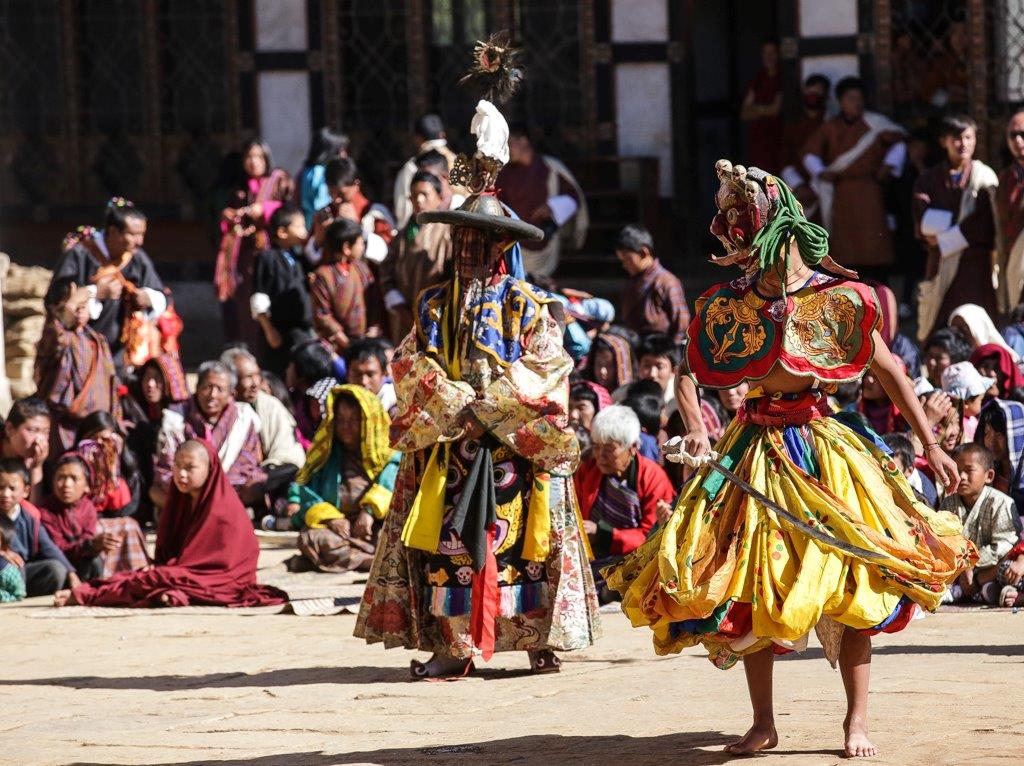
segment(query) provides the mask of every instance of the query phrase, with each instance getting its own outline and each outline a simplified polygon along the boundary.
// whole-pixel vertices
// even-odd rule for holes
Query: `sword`
[[[808,524],[770,499],[732,471],[720,463],[713,451],[706,457],[697,458],[682,451],[682,438],[676,437],[663,445],[666,459],[676,462],[682,462],[695,467],[706,465],[719,473],[763,506],[799,530],[808,537],[849,554],[873,563],[888,565],[897,560],[891,556],[866,549],[839,539],[827,533],[821,528]]]

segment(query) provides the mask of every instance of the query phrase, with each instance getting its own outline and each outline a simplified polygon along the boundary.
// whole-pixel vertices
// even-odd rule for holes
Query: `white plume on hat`
[[[477,153],[481,155],[497,161],[504,165],[508,163],[509,157],[508,141],[509,137],[509,126],[504,117],[494,104],[482,98],[477,104],[475,114],[471,121],[470,132],[477,137]]]

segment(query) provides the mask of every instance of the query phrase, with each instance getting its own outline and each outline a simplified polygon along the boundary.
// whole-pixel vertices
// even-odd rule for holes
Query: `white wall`
[[[659,158],[659,195],[671,197],[673,185],[673,161],[670,69],[668,63],[628,63],[615,66],[616,117],[618,148],[618,153],[623,156],[655,156]]]

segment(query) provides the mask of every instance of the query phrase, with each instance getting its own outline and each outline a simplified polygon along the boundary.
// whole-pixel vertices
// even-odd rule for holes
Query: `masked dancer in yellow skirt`
[[[867,704],[872,634],[903,629],[919,608],[934,611],[947,585],[977,558],[954,515],[935,512],[919,502],[878,435],[830,408],[826,395],[839,383],[857,380],[870,368],[925,446],[926,460],[949,492],[959,483],[956,466],[935,441],[909,380],[901,373],[880,336],[880,308],[874,292],[829,257],[826,231],[807,221],[788,187],[779,178],[722,160],[716,165],[720,184],[712,230],[728,250],[716,263],[741,267],[743,277],[711,288],[698,300],[675,392],[688,432],[677,449],[699,467],[662,531],[619,564],[606,571],[608,586],[622,594],[622,608],[634,626],[651,627],[657,654],[670,654],[702,642],[716,666],[727,668],[743,658],[753,710],[753,727],[725,750],[742,755],[776,746],[772,694],[773,654],[802,649],[815,628],[829,661],[840,668],[849,704],[844,727],[847,756],[873,756],[877,751],[868,739]],[[769,507],[708,463],[712,454],[700,413],[697,387],[730,388],[745,382],[751,389],[739,413],[716,446],[718,462],[777,508]]]

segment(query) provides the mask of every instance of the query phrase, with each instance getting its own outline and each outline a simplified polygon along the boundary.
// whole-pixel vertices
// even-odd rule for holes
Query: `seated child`
[[[41,521],[41,511],[26,501],[29,483],[29,472],[22,461],[16,458],[0,458],[0,521],[14,533],[10,548],[0,553],[7,561],[22,570],[28,596],[51,595],[67,583],[69,587],[77,587],[81,582],[74,568],[62,551],[55,545]]]
[[[4,554],[10,552],[14,536],[14,528],[4,523],[0,523],[0,602],[18,601],[25,598],[26,593],[25,584],[19,568],[8,560]]]
[[[918,500],[924,503],[930,508],[934,509],[938,502],[938,493],[934,482],[920,470],[916,466],[916,456],[911,438],[901,433],[888,433],[883,436],[883,440],[892,452],[892,456],[897,465],[906,477]]]
[[[1013,500],[1008,496],[990,486],[995,477],[993,454],[981,444],[967,443],[956,448],[952,455],[956,461],[961,481],[956,494],[946,497],[940,505],[940,510],[955,513],[963,524],[963,535],[975,545],[979,553],[979,559],[974,567],[965,571],[949,589],[943,600],[947,603],[964,600],[977,602],[988,601],[994,604],[998,594],[994,585],[982,591],[983,586],[996,580],[996,568],[1000,561],[1019,539],[1019,520]]]
[[[950,365],[941,374],[942,388],[949,396],[960,400],[963,404],[962,423],[963,441],[973,441],[977,428],[979,415],[987,392],[997,381],[993,378],[983,377],[971,362],[966,361]]]
[[[1003,607],[1016,607],[1024,605],[1024,539],[1013,547],[1000,562],[997,568],[997,581],[1002,587],[997,604]]]
[[[65,450],[73,447],[75,431],[80,420],[93,411],[104,410],[112,413],[118,421],[121,417],[121,408],[114,362],[106,338],[89,325],[89,291],[70,282],[62,282],[55,286],[54,297],[57,303],[47,306],[48,316],[40,341],[36,362],[37,395],[48,403],[52,414],[51,444]]]
[[[83,580],[110,576],[116,572],[137,570],[149,563],[144,550],[144,539],[137,523],[128,516],[112,520],[116,525],[107,529],[100,520],[90,494],[91,471],[85,457],[78,453],[70,452],[59,458],[55,465],[52,481],[52,494],[46,498],[40,508],[42,523],[54,542],[63,552]]]
[[[309,337],[312,321],[312,314],[305,270],[299,259],[302,245],[308,236],[302,211],[291,205],[283,205],[275,211],[270,220],[270,234],[274,246],[257,254],[253,279],[253,294],[250,300],[252,316],[260,325],[264,338],[264,364],[278,374],[285,374],[290,348]]]

